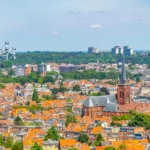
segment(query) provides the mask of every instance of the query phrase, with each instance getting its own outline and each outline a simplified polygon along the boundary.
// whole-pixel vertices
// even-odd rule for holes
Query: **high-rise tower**
[[[118,104],[123,105],[127,103],[130,103],[131,101],[131,89],[129,84],[128,83],[126,75],[125,60],[123,55],[122,64],[122,70],[120,79],[120,83],[118,84],[117,93]]]

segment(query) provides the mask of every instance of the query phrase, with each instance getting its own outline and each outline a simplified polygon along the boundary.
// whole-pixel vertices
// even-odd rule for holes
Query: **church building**
[[[87,100],[84,102],[83,107],[83,114],[84,116],[88,116],[93,119],[99,116],[112,116],[121,115],[127,113],[129,113],[130,110],[134,110],[138,112],[150,112],[150,104],[148,103],[134,103],[131,94],[131,89],[126,76],[125,60],[123,55],[122,64],[122,70],[120,79],[120,83],[118,84],[117,91],[117,96],[115,95],[94,96],[89,96]]]

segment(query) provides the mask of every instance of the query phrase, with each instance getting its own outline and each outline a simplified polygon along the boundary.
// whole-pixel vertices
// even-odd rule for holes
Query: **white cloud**
[[[99,28],[103,28],[103,26],[99,24],[93,24],[89,26],[91,27],[89,28],[98,29]]]
[[[56,35],[60,34],[56,31],[51,32],[52,35]]]

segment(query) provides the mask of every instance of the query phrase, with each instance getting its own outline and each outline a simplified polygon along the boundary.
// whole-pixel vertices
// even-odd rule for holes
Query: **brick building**
[[[89,117],[94,119],[100,116],[111,116],[109,117],[121,115],[127,113],[129,113],[130,110],[135,110],[138,112],[150,112],[150,104],[148,103],[134,103],[131,94],[131,89],[126,76],[125,61],[123,56],[122,71],[120,81],[117,88],[117,95],[113,95],[97,96],[89,96],[87,100],[84,102],[83,107],[83,115],[85,116],[89,116]]]

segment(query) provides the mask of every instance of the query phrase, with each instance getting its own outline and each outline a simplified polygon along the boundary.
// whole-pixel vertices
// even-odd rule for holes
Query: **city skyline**
[[[51,50],[54,51],[77,51],[86,50],[90,46],[98,47],[101,50],[109,50],[115,45],[129,45],[134,49],[150,50],[150,44],[148,40],[150,37],[149,33],[150,31],[150,21],[149,17],[150,11],[150,1],[146,0],[127,0],[123,2],[119,0],[81,0],[83,1],[75,0],[70,1],[68,0],[43,0],[35,1],[37,0],[24,1],[16,0],[12,1],[9,0],[5,1],[1,1],[0,18],[1,22],[0,27],[0,35],[1,33],[0,41],[1,47],[6,40],[10,41],[12,45],[17,47],[17,51]]]

